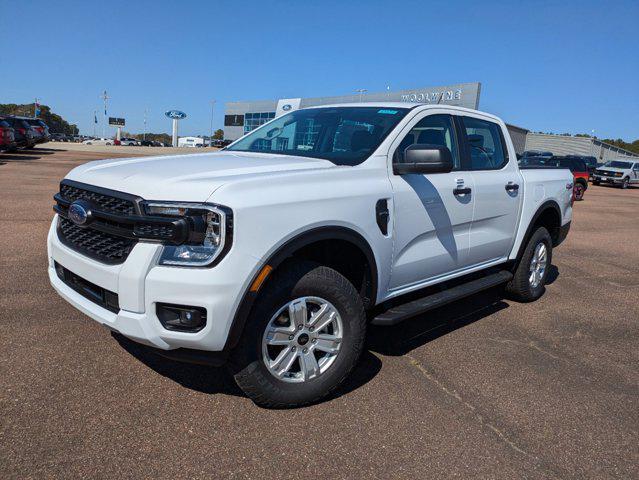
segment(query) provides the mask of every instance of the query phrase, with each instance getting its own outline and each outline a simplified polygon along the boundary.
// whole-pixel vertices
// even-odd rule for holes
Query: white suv
[[[567,170],[520,170],[505,123],[490,114],[456,107],[399,103],[355,104],[301,109],[272,120],[219,152],[167,157],[107,160],[87,163],[72,170],[62,182],[48,239],[50,281],[61,296],[97,322],[168,357],[217,365],[227,363],[241,388],[257,403],[277,408],[312,403],[333,391],[350,373],[363,350],[367,324],[390,325],[492,286],[503,284],[511,296],[527,302],[542,296],[554,249],[567,236],[572,214],[572,174]]]

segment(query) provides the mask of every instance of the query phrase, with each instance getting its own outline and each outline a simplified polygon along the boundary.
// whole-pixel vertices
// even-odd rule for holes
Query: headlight
[[[232,229],[231,225],[232,213],[229,208],[207,204],[200,204],[160,202],[146,202],[144,206],[147,214],[157,216],[181,217],[187,219],[189,223],[189,240],[185,243],[178,245],[164,245],[159,261],[159,265],[188,266],[207,266],[211,264],[230,248]]]

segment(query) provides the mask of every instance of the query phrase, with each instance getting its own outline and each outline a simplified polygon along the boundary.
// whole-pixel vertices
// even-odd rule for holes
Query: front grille
[[[138,241],[164,242],[177,245],[193,239],[199,240],[198,235],[202,236],[204,232],[197,228],[196,221],[186,217],[168,217],[147,215],[143,206],[143,199],[134,195],[67,180],[61,183],[59,193],[53,197],[57,204],[53,207],[59,218],[57,231],[60,241],[73,250],[107,264],[119,264],[124,262]],[[69,210],[75,201],[86,216],[83,223],[78,224],[70,221]]]
[[[60,195],[66,200],[72,202],[80,199],[90,201],[100,210],[110,213],[125,215],[131,215],[135,214],[135,207],[134,202],[130,200],[96,192],[80,188],[67,184],[61,184]]]
[[[112,312],[119,313],[119,298],[117,294],[92,283],[77,275],[64,267],[55,261],[55,268],[57,276],[68,286],[86,298],[100,306]]]
[[[124,262],[138,240],[135,240],[113,235],[89,228],[83,228],[76,225],[63,217],[59,217],[58,224],[58,232],[60,240],[66,245],[75,250],[86,255],[106,263],[117,264]]]

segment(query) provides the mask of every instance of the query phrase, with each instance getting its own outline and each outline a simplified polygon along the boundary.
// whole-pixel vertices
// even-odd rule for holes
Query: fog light
[[[157,316],[165,329],[172,330],[190,332],[196,332],[201,330],[206,324],[206,309],[199,307],[176,305],[158,303],[156,309]]]

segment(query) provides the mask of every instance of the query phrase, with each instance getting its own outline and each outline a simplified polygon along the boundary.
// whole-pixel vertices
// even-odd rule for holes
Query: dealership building
[[[377,93],[368,93],[362,90],[348,95],[325,97],[301,98],[288,98],[269,100],[227,102],[225,106],[224,129],[225,139],[235,140],[265,123],[289,111],[307,107],[344,103],[375,102],[381,101],[453,105],[479,110],[481,83],[475,82],[395,91],[389,90]],[[538,150],[549,151],[556,155],[577,154],[597,157],[599,161],[622,157],[633,156],[633,153],[591,138],[540,134],[534,133],[524,128],[507,124],[508,129],[516,151],[519,155],[526,150]]]
[[[434,87],[427,87],[407,90],[391,91],[376,93],[359,92],[347,95],[328,97],[300,98],[290,98],[274,100],[270,100],[235,102],[227,102],[225,109],[224,130],[226,139],[235,140],[270,120],[291,110],[308,107],[342,103],[377,102],[381,101],[454,105],[478,110],[481,84],[477,82]]]
[[[598,162],[605,162],[609,160],[637,156],[635,153],[609,144],[593,138],[587,137],[579,137],[564,135],[559,135],[536,133],[528,132],[526,136],[525,150],[547,151],[551,152],[555,155],[574,155],[593,156],[597,158]]]

